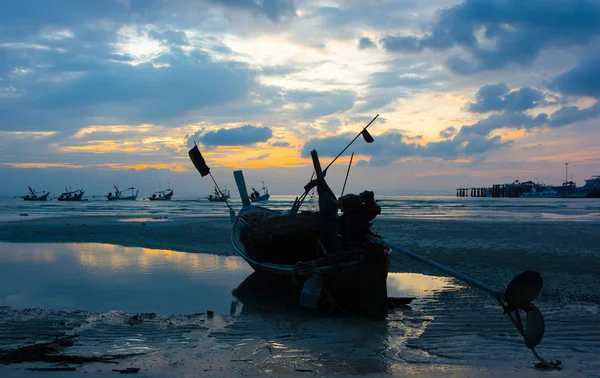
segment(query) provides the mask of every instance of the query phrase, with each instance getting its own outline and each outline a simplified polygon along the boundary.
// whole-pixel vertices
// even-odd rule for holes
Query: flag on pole
[[[363,129],[361,133],[364,139],[367,143],[371,143],[375,141],[374,140],[373,138],[367,130],[368,129]]]
[[[191,160],[198,171],[201,175],[203,177],[209,174],[210,173],[210,169],[207,165],[204,159],[197,146],[196,144],[188,153]]]

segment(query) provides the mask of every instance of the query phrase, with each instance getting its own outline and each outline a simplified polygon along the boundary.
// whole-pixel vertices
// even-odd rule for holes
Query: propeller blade
[[[530,304],[540,293],[543,285],[543,281],[540,273],[532,270],[528,270],[517,275],[508,285],[505,292],[505,299],[509,306],[517,308],[526,309]]]
[[[543,337],[545,329],[545,324],[543,316],[537,307],[530,303],[530,309],[526,310],[527,312],[525,330],[524,330],[526,346],[531,349],[538,345],[541,341]]]

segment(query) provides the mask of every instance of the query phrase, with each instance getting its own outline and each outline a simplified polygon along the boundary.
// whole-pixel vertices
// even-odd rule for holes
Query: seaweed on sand
[[[78,364],[93,362],[117,363],[115,360],[128,357],[131,355],[97,356],[82,356],[63,354],[58,354],[66,348],[72,346],[77,335],[67,336],[49,342],[26,346],[9,350],[0,350],[0,363],[7,365],[11,364],[29,362],[50,362],[55,363]]]
[[[240,239],[244,243],[247,255],[260,262],[268,262],[278,264],[292,265],[300,261],[309,261],[319,257],[319,251],[317,241],[321,238],[322,224],[318,214],[309,212],[290,215],[276,215],[266,216],[260,213],[254,214],[249,214],[245,217],[246,225],[241,232]]]

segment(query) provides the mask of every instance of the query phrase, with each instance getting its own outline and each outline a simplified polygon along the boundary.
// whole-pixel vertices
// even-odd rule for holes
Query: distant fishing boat
[[[84,192],[82,189],[78,189],[74,191],[70,190],[71,189],[67,190],[65,187],[65,192],[61,193],[61,194],[57,199],[57,200],[62,201],[87,201],[87,199],[82,199]]]
[[[251,202],[262,202],[267,201],[270,197],[270,193],[269,195],[268,190],[264,184],[264,180],[262,183],[263,185],[261,189],[263,193],[262,194],[254,188],[252,186],[252,191],[249,196]]]
[[[22,198],[26,201],[48,201],[50,192],[42,191],[41,193],[34,190],[29,186],[28,187],[28,188],[31,194],[25,194],[27,195],[20,197]]]
[[[168,189],[158,191],[152,194],[153,195],[146,198],[147,199],[153,201],[157,200],[158,201],[170,201],[174,193],[173,189],[169,188],[166,188]]]
[[[226,186],[221,192],[215,185],[214,191],[214,195],[212,194],[206,197],[205,198],[212,202],[225,202],[230,198],[230,194],[229,190],[226,189]]]
[[[106,197],[109,200],[136,200],[138,195],[138,190],[136,190],[133,186],[124,190],[128,191],[131,190],[131,195],[124,195],[122,191],[120,191],[116,185],[112,185],[115,189],[115,193],[113,196],[112,192],[109,192]],[[134,192],[135,189],[135,194]]]

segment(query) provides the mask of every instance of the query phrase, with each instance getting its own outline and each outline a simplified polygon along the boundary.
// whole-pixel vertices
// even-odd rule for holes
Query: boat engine
[[[381,214],[381,210],[380,206],[376,204],[374,197],[374,192],[370,191],[363,191],[360,195],[352,194],[346,194],[339,199],[339,207],[343,214],[340,218],[340,226],[342,235],[346,241],[365,242],[368,240],[367,235],[373,234],[370,230],[371,222],[376,216]]]

